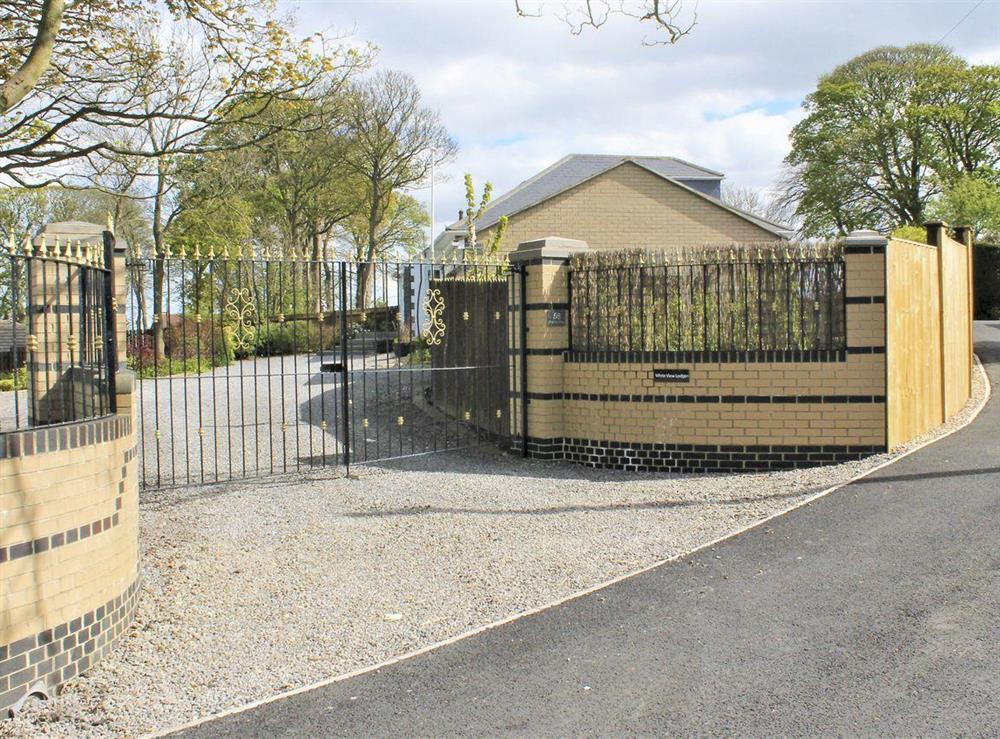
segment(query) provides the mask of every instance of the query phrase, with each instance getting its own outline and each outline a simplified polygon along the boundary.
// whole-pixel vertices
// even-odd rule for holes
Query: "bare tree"
[[[458,147],[441,122],[437,113],[422,104],[420,92],[411,76],[395,71],[380,71],[354,87],[349,106],[348,123],[354,137],[346,157],[346,165],[361,178],[364,184],[363,209],[367,224],[367,242],[358,271],[357,302],[359,307],[367,306],[370,263],[380,252],[380,231],[397,192],[425,181],[434,165],[440,165],[454,157]]]
[[[794,206],[790,206],[780,194],[774,195],[762,190],[746,187],[725,185],[722,192],[722,201],[726,204],[774,224],[788,226],[794,221]]]
[[[684,0],[583,0],[579,2],[565,2],[557,15],[569,26],[572,35],[579,35],[587,28],[598,29],[605,25],[611,16],[619,15],[638,20],[655,28],[656,36],[644,38],[643,44],[651,46],[676,43],[691,32],[697,22],[697,13],[693,10],[686,15]],[[515,0],[515,10],[520,17],[539,17],[542,13],[540,3],[533,8],[521,0]]]

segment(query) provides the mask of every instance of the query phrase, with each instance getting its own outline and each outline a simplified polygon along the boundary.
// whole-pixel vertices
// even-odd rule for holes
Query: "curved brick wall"
[[[520,389],[522,371],[527,377],[527,407],[524,413],[520,391],[512,392],[511,417],[519,420],[511,430],[515,445],[540,459],[567,460],[591,466],[643,471],[700,472],[735,472],[798,468],[858,459],[887,449],[885,238],[865,234],[845,244],[846,293],[845,304],[846,348],[818,351],[635,352],[571,352],[568,322],[551,320],[553,312],[569,308],[569,253],[587,248],[587,244],[556,238],[524,243],[510,260],[524,271],[524,298],[516,279],[514,306],[523,306],[527,340],[523,357],[520,352],[520,331],[514,330],[511,363],[512,386]],[[657,380],[657,371],[678,374],[679,381]]]
[[[88,668],[109,650],[131,620],[137,595],[138,569],[138,491],[132,418],[126,414],[101,419],[1,435],[0,440],[0,710],[6,711],[41,681],[49,691]]]

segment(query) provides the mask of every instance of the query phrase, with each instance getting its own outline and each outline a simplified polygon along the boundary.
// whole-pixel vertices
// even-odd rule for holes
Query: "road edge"
[[[163,730],[142,735],[142,739],[157,739],[216,720],[244,712],[265,705],[382,669],[441,648],[586,596],[665,565],[682,559],[750,531],[892,465],[921,450],[964,429],[976,420],[991,398],[992,390],[989,378],[978,356],[973,354],[975,370],[979,372],[985,384],[986,392],[966,421],[945,433],[925,441],[893,458],[862,472],[847,480],[813,494],[783,509],[691,549],[663,559],[534,608],[523,611],[367,667],[348,672],[206,716]]]

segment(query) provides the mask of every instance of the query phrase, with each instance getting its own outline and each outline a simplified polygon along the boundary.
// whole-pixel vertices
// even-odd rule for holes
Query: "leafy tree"
[[[994,101],[1000,98],[1000,77],[996,68],[971,66],[940,45],[917,44],[901,48],[881,47],[856,57],[822,78],[805,102],[807,116],[792,130],[786,198],[794,205],[807,235],[843,234],[857,228],[891,229],[896,224],[921,224],[927,214],[928,203],[962,172],[976,172],[993,167],[1000,155],[1000,131],[996,123],[1000,112]]]
[[[99,156],[158,158],[163,154],[145,138],[129,135],[155,120],[161,128],[169,122],[180,135],[169,136],[170,153],[190,153],[204,133],[218,123],[217,111],[236,100],[256,100],[262,106],[272,99],[303,93],[322,74],[356,52],[346,46],[328,47],[322,36],[304,44],[290,35],[290,20],[274,16],[274,2],[178,0],[165,5],[147,0],[79,0],[63,7],[63,0],[0,0],[4,12],[0,25],[0,178],[32,187],[67,178],[74,172],[67,164],[92,163]],[[161,91],[162,79],[180,64],[206,71],[194,76],[200,82],[207,77],[214,83],[189,97],[188,104],[168,109],[148,102]],[[173,37],[172,45],[165,44],[164,37]]]
[[[993,181],[973,175],[962,175],[954,180],[937,201],[931,207],[932,213],[935,217],[947,223],[972,226],[977,236],[985,240],[995,240],[1000,237],[1000,187]]]
[[[476,203],[475,188],[471,174],[465,173],[465,190],[467,205],[465,213],[466,233],[466,248],[475,254],[478,246],[478,240],[475,223],[484,213],[491,200],[493,187],[491,182],[486,182],[480,200]],[[506,233],[508,222],[507,216],[502,216],[499,220],[489,241],[484,249],[484,253],[491,255],[496,253]]]
[[[393,258],[402,260],[414,257],[425,246],[426,230],[430,223],[430,217],[423,205],[412,196],[396,193],[390,199],[390,203],[383,221],[379,223],[376,233],[377,246],[374,259]],[[345,220],[339,233],[346,244],[352,259],[362,261],[368,259],[369,252],[369,238],[368,219],[364,213],[360,212]]]
[[[393,201],[400,191],[426,181],[434,164],[439,165],[453,158],[457,147],[441,123],[437,113],[423,105],[420,93],[412,77],[396,71],[382,71],[354,86],[350,99],[347,124],[353,136],[345,161],[348,169],[363,181],[362,209],[367,223],[367,243],[358,266],[357,306],[367,307],[370,263],[380,253],[379,228],[387,221]]]

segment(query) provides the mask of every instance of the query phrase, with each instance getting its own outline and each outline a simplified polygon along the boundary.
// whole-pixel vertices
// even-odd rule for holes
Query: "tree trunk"
[[[164,340],[164,294],[165,272],[164,243],[162,210],[163,206],[163,180],[162,169],[160,169],[157,178],[157,186],[153,201],[152,233],[154,254],[153,275],[153,335],[154,359],[158,361],[165,355]]]
[[[35,86],[50,66],[51,54],[60,28],[65,7],[64,0],[43,0],[41,16],[39,19],[37,33],[28,56],[24,62],[9,79],[0,84],[0,115],[6,113],[23,99]]]

